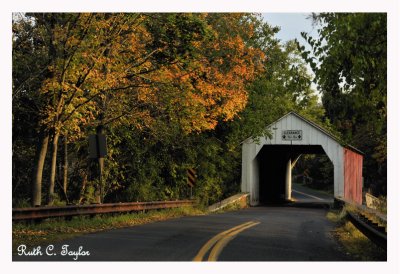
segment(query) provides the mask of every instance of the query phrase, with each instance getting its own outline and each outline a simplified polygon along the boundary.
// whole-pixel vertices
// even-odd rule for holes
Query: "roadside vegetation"
[[[377,208],[377,210],[378,210],[386,214],[387,214],[387,197],[382,195],[378,197],[379,201]]]
[[[370,261],[387,261],[387,252],[383,249],[375,244],[371,241],[354,226],[350,221],[346,219],[346,210],[344,207],[342,210],[332,210],[327,213],[327,218],[332,221],[336,223],[336,227],[332,233],[334,237],[338,242],[343,252],[347,254],[355,260]],[[355,209],[348,208],[347,210],[353,210]]]

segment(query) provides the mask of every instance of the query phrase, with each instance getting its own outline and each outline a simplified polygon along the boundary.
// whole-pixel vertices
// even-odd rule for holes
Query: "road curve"
[[[197,256],[197,261],[217,260],[222,261],[338,261],[349,260],[348,256],[342,253],[330,233],[334,226],[326,217],[326,209],[317,208],[273,206],[275,207],[256,207],[219,214],[185,217],[154,223],[88,234],[60,243],[54,243],[54,248],[45,253],[49,246],[41,246],[42,255],[30,256],[23,256],[13,255],[13,261],[72,261],[76,259],[80,261],[193,261],[202,249],[201,258]],[[69,254],[62,253],[62,245],[68,245]],[[307,200],[312,198],[305,195]],[[301,196],[298,192],[297,199]]]

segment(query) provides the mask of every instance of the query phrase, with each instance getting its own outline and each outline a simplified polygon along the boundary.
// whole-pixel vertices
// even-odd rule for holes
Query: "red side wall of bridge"
[[[362,176],[363,156],[351,150],[344,148],[344,199],[352,201],[358,204],[362,204]]]

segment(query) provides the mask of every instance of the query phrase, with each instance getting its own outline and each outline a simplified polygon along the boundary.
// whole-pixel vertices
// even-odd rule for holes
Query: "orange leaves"
[[[261,51],[247,47],[241,37],[237,35],[233,37],[222,38],[223,36],[219,35],[217,40],[212,43],[202,45],[204,57],[200,60],[195,61],[196,71],[196,76],[191,78],[195,80],[192,92],[189,98],[189,107],[200,111],[193,123],[193,127],[192,131],[199,131],[214,128],[221,117],[225,121],[233,119],[245,106],[247,102],[247,92],[245,87],[246,83],[253,80],[256,74],[261,71],[261,67],[257,67],[253,62],[253,58],[257,55],[262,58]]]
[[[122,117],[114,121],[133,123],[139,129],[152,126],[153,122],[167,116],[176,123],[187,133],[213,129],[221,121],[231,120],[246,106],[247,100],[246,84],[254,79],[257,74],[262,71],[261,63],[256,61],[264,59],[262,51],[246,44],[246,40],[254,31],[246,32],[249,23],[243,23],[242,14],[226,14],[158,15],[158,23],[154,23],[152,16],[148,15],[122,14],[80,14],[75,24],[61,25],[54,29],[58,40],[56,44],[58,53],[67,53],[58,55],[51,68],[54,76],[43,83],[42,92],[50,92],[57,101],[63,103],[61,116],[68,117],[69,121],[64,121],[64,128],[80,134],[80,127],[84,127],[94,122],[95,117],[101,112],[105,120],[113,121],[114,117]],[[49,113],[56,110],[48,108],[47,122],[59,119],[57,115]],[[62,90],[62,98],[58,94]],[[67,26],[68,31],[62,31]],[[186,29],[190,26],[195,29]]]
[[[139,88],[137,92],[137,100],[140,102],[150,102],[155,100],[155,95],[153,91],[152,93],[152,89],[148,88]]]
[[[213,40],[198,40],[191,43],[195,48],[196,53],[191,56],[197,56],[164,67],[151,76],[154,81],[161,83],[165,86],[156,87],[157,92],[155,94],[167,92],[174,98],[174,102],[180,106],[180,111],[185,113],[185,117],[180,117],[179,121],[186,132],[198,132],[215,128],[219,120],[227,121],[233,119],[245,106],[247,102],[247,92],[245,87],[248,82],[253,80],[256,74],[263,69],[252,61],[257,58],[263,58],[262,52],[247,46],[242,38],[236,34],[232,36],[226,35],[221,35],[209,25],[210,30],[215,32]],[[162,100],[162,96],[158,95],[155,100]],[[168,100],[160,104],[169,104]],[[226,15],[227,21],[230,15]],[[165,85],[169,86],[168,90]]]

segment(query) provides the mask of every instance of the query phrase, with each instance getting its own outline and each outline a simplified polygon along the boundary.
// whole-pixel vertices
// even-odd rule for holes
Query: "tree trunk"
[[[103,180],[104,164],[104,156],[100,157],[100,155],[98,155],[98,167],[99,183],[95,191],[95,197],[96,203],[102,203],[104,198],[104,184]],[[101,125],[97,126],[96,131],[97,136],[101,134],[104,134],[104,127],[101,123]],[[98,140],[96,141],[97,145],[97,152],[100,153],[99,141]]]
[[[57,132],[55,132],[53,137],[52,146],[52,152],[50,178],[49,190],[48,197],[47,205],[52,205],[53,203],[54,196],[54,192],[56,173],[56,167],[57,157],[58,145],[59,133]]]
[[[82,186],[81,188],[80,195],[79,199],[78,204],[83,204],[81,203],[85,202],[85,198],[86,186],[88,178],[88,176],[86,172],[81,172],[82,182]]]
[[[104,195],[104,184],[103,180],[104,164],[104,158],[98,158],[99,176],[99,194],[98,192],[99,197],[97,197],[97,201],[100,203],[103,203]]]
[[[37,146],[36,157],[36,165],[33,183],[32,188],[32,200],[31,202],[32,206],[39,206],[41,205],[41,201],[42,191],[41,192],[42,185],[42,181],[43,171],[45,159],[47,153],[49,138],[49,134],[43,130],[39,133],[39,138]]]
[[[63,190],[67,203],[69,202],[68,199],[67,193],[68,179],[68,139],[66,134],[64,137],[63,147],[64,151],[63,156]]]

